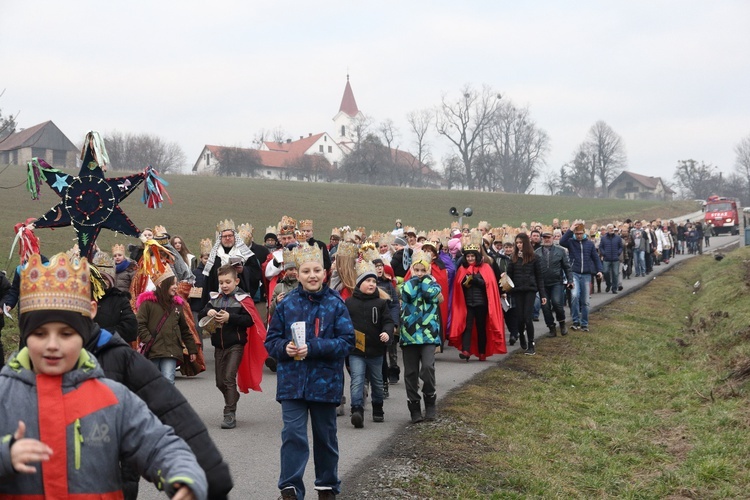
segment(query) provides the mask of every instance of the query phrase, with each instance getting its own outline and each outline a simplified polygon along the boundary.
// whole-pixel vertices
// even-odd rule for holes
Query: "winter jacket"
[[[486,283],[482,275],[478,272],[478,268],[475,266],[469,267],[464,261],[463,267],[471,270],[461,281],[461,283],[454,284],[454,286],[463,286],[465,302],[467,307],[475,307],[486,306],[488,302],[487,297]],[[471,272],[472,270],[477,272]]]
[[[547,287],[563,283],[565,277],[568,283],[572,282],[572,273],[568,255],[565,249],[556,245],[551,245],[548,247],[543,246],[534,251],[541,266],[543,284]]]
[[[560,245],[568,249],[572,272],[578,274],[595,274],[602,271],[602,264],[600,260],[594,243],[587,238],[580,240],[574,239],[573,232],[570,228],[561,238]]]
[[[214,347],[223,349],[227,349],[235,345],[243,345],[247,343],[247,328],[253,326],[254,322],[252,317],[240,302],[247,296],[241,289],[237,288],[227,296],[217,292],[211,292],[211,299],[207,305],[203,308],[199,314],[199,318],[205,317],[210,310],[226,310],[229,314],[229,320],[225,324],[217,326],[216,330],[211,335],[211,342]]]
[[[524,292],[538,292],[541,298],[546,298],[545,288],[542,273],[542,269],[540,259],[536,257],[528,263],[524,263],[521,257],[515,262],[511,259],[507,269],[507,274],[515,284],[510,294]]]
[[[411,248],[406,247],[402,249],[395,252],[392,257],[390,265],[393,269],[395,276],[399,278],[404,278],[409,269],[413,252]],[[408,254],[407,255],[407,264],[404,263],[404,253]]]
[[[123,384],[145,402],[148,407],[161,422],[172,427],[177,435],[187,442],[205,473],[208,481],[208,499],[226,498],[233,485],[229,468],[210,436],[204,423],[179,390],[165,379],[156,367],[133,349],[120,335],[111,333],[105,329],[95,328],[89,343],[84,347],[95,356],[107,378]],[[137,474],[130,479],[123,474],[124,487],[128,490],[127,479],[132,482],[136,492],[140,475]]]
[[[402,346],[432,344],[437,345],[441,344],[439,306],[441,299],[441,287],[431,275],[420,277],[413,277],[404,283],[402,289],[402,312],[400,332],[400,342]]]
[[[265,344],[269,356],[277,359],[277,393],[276,397],[278,401],[299,399],[311,402],[330,403],[339,404],[344,390],[344,359],[354,347],[354,329],[347,308],[340,296],[325,284],[319,291],[313,293],[306,291],[300,286],[277,305],[276,311],[270,322]],[[292,340],[291,325],[302,321],[305,325],[308,353],[304,360],[297,360],[287,355],[286,346]]]
[[[138,322],[136,316],[131,307],[130,302],[131,298],[129,292],[123,292],[116,288],[111,288],[106,290],[105,294],[98,302],[98,306],[97,313],[94,320],[100,327],[113,333],[117,333],[127,342],[133,342],[137,339],[138,331]]]
[[[385,277],[377,278],[377,287],[387,293],[390,298],[388,301],[389,310],[395,326],[397,328],[400,322],[401,309],[398,288],[394,285],[392,280],[384,276]]]
[[[175,358],[180,362],[183,358],[183,352],[182,343],[186,346],[189,354],[198,354],[197,346],[184,317],[183,302],[179,296],[174,296],[173,301],[173,308],[156,337],[147,357],[151,359],[166,358]],[[154,334],[159,323],[166,312],[158,302],[154,292],[145,292],[139,295],[137,303],[138,336],[141,342],[148,342]]]
[[[619,261],[624,248],[624,245],[622,239],[618,234],[614,233],[611,234],[607,231],[601,238],[599,246],[599,252],[603,260],[609,262],[615,262]]]
[[[115,288],[116,288],[124,292],[129,292],[132,280],[137,270],[137,265],[135,261],[125,260],[123,263],[116,265],[116,269],[122,268],[122,270],[116,272],[115,279]]]
[[[345,302],[355,329],[355,349],[351,351],[350,355],[368,357],[376,357],[384,355],[388,345],[392,339],[395,326],[391,316],[388,300],[381,298],[377,289],[371,294],[365,294],[358,287]],[[364,336],[364,352],[357,347],[357,332],[362,332]],[[384,331],[389,337],[388,341],[382,342],[379,337]]]
[[[205,267],[201,260],[197,267],[193,272],[195,279],[193,284],[193,288],[200,290],[201,294],[206,281],[206,276],[202,274]],[[202,299],[199,297],[190,297],[189,302],[191,311],[196,313],[201,311],[202,307]]]
[[[298,279],[292,280],[286,276],[278,281],[276,285],[273,290],[269,308],[269,317],[272,317],[275,311],[277,304],[277,297],[281,294],[287,295],[294,290],[298,288],[299,284]]]
[[[165,488],[171,497],[174,482],[188,484],[198,498],[206,498],[207,488],[205,475],[185,442],[175,434],[172,428],[161,423],[148,409],[145,403],[123,385],[106,378],[96,359],[85,350],[81,350],[77,367],[62,376],[37,375],[32,371],[28,349],[24,348],[13,356],[0,373],[0,401],[7,402],[0,407],[0,498],[15,494],[17,498],[41,498],[45,494],[55,496],[82,494],[99,495],[103,498],[118,498],[122,489],[120,470],[120,460],[135,463],[142,475],[152,482]],[[43,439],[55,452],[34,474],[18,474],[12,468],[10,456],[11,440],[20,419],[26,423],[26,438]]]

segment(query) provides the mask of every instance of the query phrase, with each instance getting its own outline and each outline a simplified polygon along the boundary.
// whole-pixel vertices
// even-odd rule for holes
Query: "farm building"
[[[653,199],[672,200],[674,191],[666,185],[660,177],[647,176],[627,171],[623,171],[608,187],[609,198],[632,199]]]
[[[45,159],[52,166],[60,168],[75,168],[79,150],[52,121],[48,121],[13,133],[0,142],[0,164],[24,165],[34,157]]]

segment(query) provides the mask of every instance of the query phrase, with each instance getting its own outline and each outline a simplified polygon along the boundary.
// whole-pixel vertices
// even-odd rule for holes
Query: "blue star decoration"
[[[67,182],[66,182],[69,176],[67,175],[62,175],[55,174],[56,178],[56,182],[50,186],[52,187],[52,188],[57,190],[58,192],[62,192],[65,187],[67,187]]]
[[[62,175],[48,175],[44,180],[61,198],[60,202],[34,222],[37,228],[54,228],[72,225],[77,232],[79,249],[82,257],[92,258],[94,244],[99,232],[103,228],[135,237],[139,237],[140,231],[119,206],[119,203],[129,196],[147,177],[148,171],[126,177],[112,178],[105,178],[102,170],[93,159],[88,149],[78,176]]]

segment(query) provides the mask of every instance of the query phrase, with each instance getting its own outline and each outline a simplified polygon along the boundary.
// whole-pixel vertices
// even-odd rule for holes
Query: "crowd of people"
[[[599,226],[581,220],[495,226],[483,221],[473,228],[457,222],[448,228],[420,231],[397,220],[394,228],[382,232],[346,227],[333,228],[325,242],[315,238],[312,219],[298,221],[285,215],[279,223],[266,229],[262,242],[255,242],[253,226],[224,220],[217,225],[215,239],[201,239],[197,255],[190,252],[189,242],[159,226],[143,230],[138,244],[96,250],[90,264],[73,249],[48,259],[43,256],[30,221],[17,225],[21,261],[11,281],[0,276],[0,305],[5,314],[18,305],[21,344],[0,375],[3,402],[21,400],[38,391],[40,399],[30,406],[3,404],[3,444],[0,450],[0,494],[36,494],[52,487],[80,488],[87,492],[123,491],[126,498],[136,498],[141,474],[178,498],[224,498],[233,487],[229,469],[208,435],[206,427],[174,385],[176,371],[190,377],[205,370],[203,341],[209,338],[213,349],[216,385],[224,400],[219,427],[234,430],[240,393],[259,389],[264,369],[276,372],[277,398],[282,408],[279,490],[284,499],[305,497],[303,476],[309,454],[307,427],[311,421],[316,473],[315,487],[319,498],[333,498],[339,493],[337,419],[347,408],[352,426],[365,427],[365,402],[369,397],[373,423],[385,421],[385,399],[403,378],[411,423],[437,418],[436,357],[452,346],[461,360],[483,362],[518,342],[526,356],[536,354],[537,323],[544,321],[549,336],[588,331],[591,293],[619,293],[631,278],[645,276],[680,253],[700,253],[709,243],[710,229],[691,222],[625,220]],[[79,443],[72,450],[64,441],[67,426],[75,433],[101,425],[104,417],[119,422],[113,434],[126,458],[94,454],[81,461]],[[72,421],[51,420],[43,410],[61,402],[72,405],[91,394],[110,402],[111,409],[89,408]],[[121,474],[77,485],[64,459],[75,454],[75,467],[112,466]]]

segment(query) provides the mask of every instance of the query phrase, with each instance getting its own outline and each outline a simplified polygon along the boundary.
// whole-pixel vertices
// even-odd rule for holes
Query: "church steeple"
[[[339,111],[346,113],[350,117],[354,118],[359,112],[356,101],[354,97],[352,89],[349,80],[349,74],[347,74],[347,82],[342,99]]]

